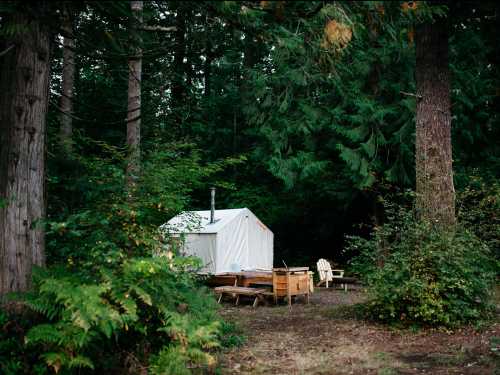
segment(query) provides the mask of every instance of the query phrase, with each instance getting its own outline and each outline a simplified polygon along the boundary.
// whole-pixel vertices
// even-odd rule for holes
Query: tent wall
[[[218,273],[216,266],[217,264],[217,247],[216,234],[203,234],[193,233],[191,234],[186,234],[183,249],[183,256],[196,256],[200,258],[204,266],[201,270],[202,273]]]
[[[217,235],[217,256],[216,271],[217,273],[226,272],[236,272],[248,268],[248,219],[244,209],[242,212],[230,221],[225,227],[221,229]]]
[[[273,265],[273,234],[251,211],[247,210],[248,214],[248,260],[249,258],[248,269],[272,269]]]

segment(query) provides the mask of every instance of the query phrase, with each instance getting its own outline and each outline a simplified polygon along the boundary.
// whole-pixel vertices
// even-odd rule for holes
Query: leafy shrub
[[[497,261],[500,261],[500,183],[496,180],[489,181],[479,176],[472,175],[467,178],[467,185],[458,191],[457,196],[457,214],[460,220],[473,232],[482,240],[487,243],[493,254],[496,255]]]
[[[470,231],[461,226],[447,232],[440,231],[429,224],[416,221],[411,211],[395,211],[393,207],[388,207],[388,223],[375,229],[370,240],[357,237],[350,238],[350,250],[362,251],[353,263],[354,268],[361,272],[369,288],[369,310],[374,318],[390,322],[415,323],[426,325],[452,327],[463,323],[472,322],[483,317],[490,307],[491,290],[495,279],[495,270],[491,253],[487,245]]]

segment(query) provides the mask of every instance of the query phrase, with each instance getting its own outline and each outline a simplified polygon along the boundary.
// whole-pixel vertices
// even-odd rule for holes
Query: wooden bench
[[[255,288],[232,286],[222,286],[214,288],[215,294],[219,294],[218,303],[220,303],[222,298],[223,294],[229,294],[236,297],[235,305],[238,305],[240,296],[241,295],[256,297],[253,304],[253,307],[257,307],[259,299],[263,299],[263,295],[266,291],[266,289]]]

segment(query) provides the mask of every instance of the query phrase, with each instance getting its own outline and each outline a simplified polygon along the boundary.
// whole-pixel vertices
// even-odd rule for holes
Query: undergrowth
[[[201,265],[197,258],[165,257],[165,239],[157,228],[186,206],[190,192],[227,166],[239,161],[230,159],[202,165],[199,153],[190,145],[165,145],[144,155],[142,174],[134,191],[125,190],[124,164],[126,155],[124,151],[105,144],[99,144],[100,152],[97,156],[73,156],[69,167],[58,158],[51,161],[51,171],[57,170],[57,178],[49,174],[49,191],[58,198],[49,202],[46,234],[48,268],[35,270],[32,288],[28,294],[11,296],[10,308],[0,311],[0,373],[5,375],[24,374],[133,374],[142,373],[179,375],[211,371],[216,367],[216,354],[222,344],[232,345],[237,336],[231,338],[230,331],[218,317],[215,299],[196,274]]]
[[[492,243],[484,241],[461,223],[446,232],[430,224],[416,219],[413,210],[406,210],[400,206],[386,203],[387,220],[385,224],[375,228],[370,238],[349,237],[349,251],[361,254],[352,261],[353,268],[363,278],[368,287],[368,301],[366,307],[371,317],[382,321],[407,325],[454,327],[464,324],[475,323],[490,316],[493,310],[492,297],[498,264],[488,245]]]
[[[119,369],[136,373],[141,368],[149,368],[152,374],[188,374],[194,369],[210,368],[216,366],[214,351],[221,346],[221,322],[216,313],[216,301],[203,286],[199,285],[193,273],[186,270],[186,266],[196,266],[195,261],[171,261],[164,257],[127,259],[114,269],[108,268],[82,282],[81,275],[76,276],[61,270],[37,270],[33,291],[23,296],[25,305],[38,316],[33,325],[33,320],[21,322],[18,334],[8,324],[15,324],[4,312],[0,317],[0,323],[3,323],[2,334],[6,336],[2,341],[0,353],[2,373],[8,374],[27,373],[70,373],[78,368],[80,373],[97,373]],[[9,353],[18,358],[5,358]]]

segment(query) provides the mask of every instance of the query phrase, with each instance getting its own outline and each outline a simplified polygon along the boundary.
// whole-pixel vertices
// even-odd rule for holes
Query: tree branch
[[[157,31],[168,32],[172,32],[177,30],[177,28],[176,26],[172,26],[166,27],[157,25],[155,26],[151,26],[145,25],[141,27],[140,30],[147,31]]]
[[[423,97],[423,96],[418,94],[405,92],[404,91],[400,91],[400,93],[407,96],[411,96],[416,98],[418,99],[422,99]]]
[[[0,57],[6,55],[9,51],[15,47],[15,46],[13,43],[12,45],[5,49],[4,51],[0,52]]]

